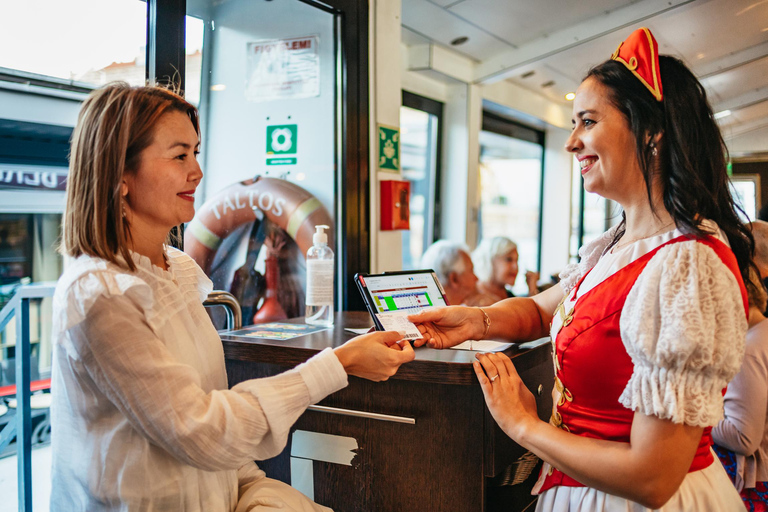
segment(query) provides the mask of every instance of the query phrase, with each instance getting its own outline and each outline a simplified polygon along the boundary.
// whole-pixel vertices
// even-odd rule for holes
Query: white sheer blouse
[[[134,274],[98,258],[82,256],[71,262],[59,281],[54,298],[54,341],[52,425],[53,479],[51,510],[166,511],[235,511],[240,488],[264,476],[252,461],[272,457],[284,449],[290,427],[307,407],[347,384],[346,373],[330,348],[295,369],[273,377],[243,382],[228,391],[222,344],[202,305],[213,285],[195,262],[182,252],[168,248],[169,271],[154,266],[143,256],[133,255],[139,269]]]

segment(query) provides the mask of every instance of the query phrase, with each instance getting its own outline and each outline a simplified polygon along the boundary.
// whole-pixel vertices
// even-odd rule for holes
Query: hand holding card
[[[405,333],[402,339],[411,340],[418,339],[422,337],[421,333],[415,325],[407,319],[408,311],[398,311],[385,314],[377,313],[376,316],[385,331],[400,331]]]

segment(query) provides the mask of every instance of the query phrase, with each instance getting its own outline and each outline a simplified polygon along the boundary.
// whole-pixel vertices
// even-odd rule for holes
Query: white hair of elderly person
[[[477,278],[474,273],[473,265],[468,248],[463,244],[444,240],[440,240],[433,243],[424,253],[421,260],[421,268],[434,270],[446,294],[447,302],[452,305],[464,304],[469,297],[477,293],[476,288]]]

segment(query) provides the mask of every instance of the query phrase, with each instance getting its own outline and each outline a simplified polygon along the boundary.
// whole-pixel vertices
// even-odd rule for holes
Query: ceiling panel
[[[408,46],[413,46],[430,43],[431,41],[429,38],[419,34],[405,27],[401,27],[401,41]]]
[[[715,104],[724,101],[739,97],[752,90],[757,89],[768,84],[768,58],[763,58],[732,70],[712,76],[702,81],[709,94],[711,95]]]
[[[478,61],[509,49],[510,45],[490,35],[486,32],[442,8],[426,0],[404,0],[402,4],[402,25],[408,29]],[[469,38],[468,42],[458,46],[451,46],[450,43],[454,38],[465,36]]]
[[[580,81],[590,68],[608,58],[621,41],[633,30],[642,26],[649,27],[658,41],[660,54],[670,54],[680,57],[696,72],[696,63],[703,65],[742,49],[768,40],[768,29],[763,33],[762,28],[768,27],[768,2],[764,1],[744,14],[737,15],[753,3],[737,0],[712,0],[708,2],[690,4],[569,49],[542,60],[539,64],[550,66],[576,81]],[[731,76],[725,78],[713,77],[713,96],[718,102],[737,94],[736,90],[764,85],[767,74],[762,70],[753,69],[747,72],[731,72]],[[741,25],[746,14],[754,17],[743,28]],[[721,32],[727,33],[721,45]],[[740,9],[735,11],[734,4]]]
[[[449,7],[455,5],[460,4],[468,0],[431,0],[431,2],[442,7]],[[404,3],[410,0],[403,0],[403,4]]]
[[[768,25],[768,2],[756,0],[712,0],[708,2],[699,2],[673,11],[653,19],[654,34],[663,34],[664,38],[689,65],[696,71],[697,64],[705,64],[739,50],[768,40],[768,31],[762,32]]]
[[[532,91],[543,95],[549,99],[558,103],[567,104],[571,103],[565,99],[565,95],[569,92],[574,92],[579,85],[579,81],[574,80],[548,65],[539,63],[533,66],[529,66],[521,69],[520,73],[509,79],[512,82]],[[532,76],[528,73],[533,71]]]
[[[735,111],[732,114],[729,118],[734,118],[739,123],[753,122],[757,119],[764,118],[768,119],[768,100],[762,102],[746,108]]]
[[[485,29],[514,45],[518,45],[547,35],[571,25],[587,20],[635,2],[631,0],[584,0],[580,1],[544,0],[529,1],[523,0],[512,1],[508,0],[466,0],[448,7],[450,11],[472,23]],[[402,0],[404,4],[411,0]]]
[[[703,79],[715,111],[743,101],[752,103],[762,98],[762,90],[768,88],[768,54],[768,44],[764,50],[761,46],[768,42],[768,0],[698,0],[629,26],[621,27],[605,35],[521,67],[508,80],[559,103],[568,103],[562,96],[576,87],[589,68],[609,58],[612,52],[627,35],[640,26],[648,26],[656,37],[662,54],[670,54],[682,58],[696,74],[711,73],[713,69],[727,69]],[[647,0],[587,0],[576,2],[557,0],[403,0],[403,39],[408,45],[423,43],[425,38],[470,56],[479,62],[484,62],[500,53],[556,33],[581,22],[596,18],[607,12]],[[768,101],[762,101],[741,109],[718,121],[724,129],[733,132],[768,123]],[[456,48],[450,46],[450,40],[461,35],[469,36],[471,41],[464,46]],[[551,81],[555,84],[544,88],[540,85]],[[532,70],[532,75],[522,78]]]

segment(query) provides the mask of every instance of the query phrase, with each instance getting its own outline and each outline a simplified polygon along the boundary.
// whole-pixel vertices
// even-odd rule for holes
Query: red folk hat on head
[[[623,42],[619,46],[610,58],[622,63],[646,86],[658,101],[662,101],[663,97],[662,85],[659,73],[658,45],[650,30],[644,27],[636,30]]]

